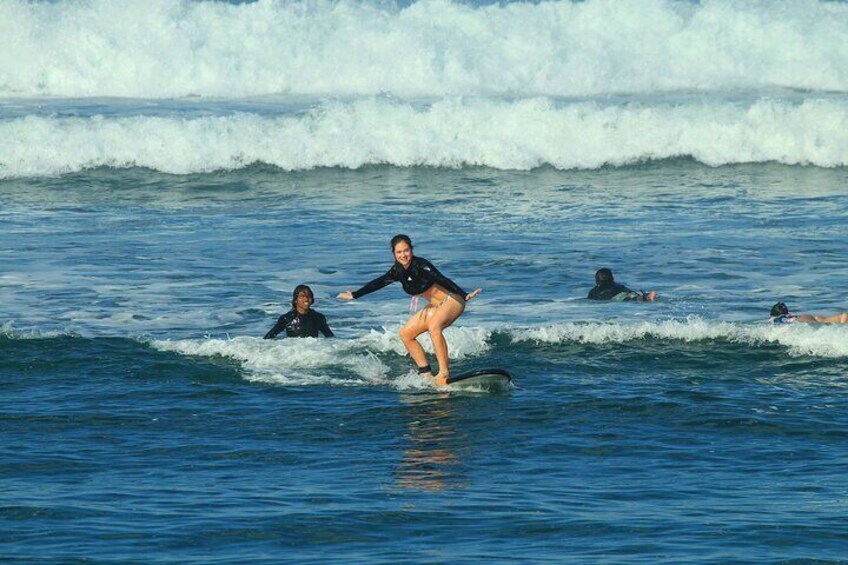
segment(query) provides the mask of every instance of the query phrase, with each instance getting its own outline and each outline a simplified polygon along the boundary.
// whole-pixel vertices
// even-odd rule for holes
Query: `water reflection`
[[[404,437],[407,443],[403,456],[395,471],[396,483],[403,488],[433,492],[449,489],[465,488],[467,481],[467,471],[461,457],[468,444],[466,435],[460,431],[456,417],[457,402],[452,402],[447,394],[437,396],[409,395],[401,397],[401,401],[405,406],[408,419],[407,432]]]

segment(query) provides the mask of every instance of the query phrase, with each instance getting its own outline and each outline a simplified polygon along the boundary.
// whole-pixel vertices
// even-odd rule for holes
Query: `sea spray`
[[[338,96],[389,93],[404,97],[458,95],[586,96],[663,91],[785,88],[848,91],[848,52],[843,32],[848,26],[848,7],[841,3],[806,0],[798,2],[714,1],[697,3],[651,0],[621,3],[608,0],[502,3],[480,6],[445,0],[424,0],[404,6],[390,2],[340,0],[263,0],[235,5],[216,1],[125,0],[118,5],[106,0],[42,2],[7,0],[0,5],[0,33],[5,39],[0,62],[0,97],[60,96],[65,97],[107,96],[157,98],[195,96],[240,97],[272,94]]]

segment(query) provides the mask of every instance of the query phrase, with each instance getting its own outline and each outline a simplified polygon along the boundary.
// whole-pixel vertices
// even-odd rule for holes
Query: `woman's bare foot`
[[[447,386],[447,379],[449,378],[449,374],[442,374],[440,373],[433,377],[434,384],[438,387],[443,387]]]

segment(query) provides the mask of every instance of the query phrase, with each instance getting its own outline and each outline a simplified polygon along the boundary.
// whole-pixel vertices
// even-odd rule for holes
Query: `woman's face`
[[[394,257],[404,268],[408,267],[413,257],[411,245],[404,241],[399,241],[394,248]]]

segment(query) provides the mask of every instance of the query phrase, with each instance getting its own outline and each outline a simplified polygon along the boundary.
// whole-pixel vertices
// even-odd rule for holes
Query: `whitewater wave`
[[[356,168],[371,165],[450,167],[485,166],[501,169],[526,170],[546,165],[562,169],[589,169],[687,156],[712,166],[741,163],[768,162],[836,167],[848,166],[848,99],[685,102],[602,104],[598,102],[571,102],[540,98],[513,101],[489,99],[450,98],[423,105],[377,97],[345,102],[325,102],[307,111],[283,116],[265,116],[255,113],[200,117],[159,116],[77,117],[29,116],[0,121],[0,178],[56,175],[99,167],[144,167],[168,173],[183,174],[242,168],[254,163],[264,163],[289,171],[328,167]]]
[[[8,320],[0,324],[0,338],[16,341],[21,340],[44,340],[67,337],[78,337],[77,333],[68,331],[50,330],[42,330],[34,328],[26,330],[21,330],[16,328],[13,320]]]
[[[242,367],[248,380],[273,384],[356,386],[383,385],[405,390],[432,388],[418,375],[411,372],[406,352],[397,336],[397,329],[379,331],[373,330],[362,337],[353,340],[304,338],[273,341],[250,337],[238,337],[229,339],[209,338],[177,340],[154,340],[149,343],[157,350],[202,357],[220,356],[237,361]],[[461,359],[477,355],[488,350],[489,331],[479,328],[449,328],[445,334],[451,345],[450,353],[451,359]],[[433,355],[432,344],[425,335],[420,340],[426,351]],[[405,367],[399,372],[387,364],[386,360],[393,360]]]
[[[389,368],[378,359],[362,350],[351,352],[353,345],[342,340],[327,341],[314,339],[271,341],[250,337],[239,337],[230,339],[196,339],[169,341],[155,341],[151,343],[157,350],[175,352],[185,355],[210,357],[219,356],[239,361],[246,371],[249,380],[287,384],[321,384],[350,385],[382,380]],[[327,374],[326,369],[333,366],[344,368],[358,379],[335,378]]]
[[[848,7],[839,3],[810,0],[755,1],[717,0],[693,3],[668,0],[639,0],[623,3],[612,0],[525,2],[478,6],[446,0],[423,0],[406,6],[389,1],[319,0],[265,0],[235,4],[218,1],[162,0],[62,0],[54,1],[6,0],[0,4],[0,34],[5,40],[0,60],[0,96],[125,97],[160,98],[188,96],[252,96],[268,94],[369,95],[386,92],[405,97],[460,95],[588,96],[607,93],[780,87],[819,90],[848,91],[848,52],[844,32],[848,27]]]
[[[150,341],[154,349],[190,356],[229,358],[239,363],[247,380],[264,383],[301,386],[323,385],[340,386],[385,386],[401,390],[425,390],[433,388],[413,372],[395,329],[371,332],[357,339],[295,339],[271,341],[246,336],[228,339],[210,338]],[[772,325],[715,322],[693,317],[685,320],[625,324],[615,323],[571,323],[529,328],[514,327],[496,331],[482,328],[448,328],[447,337],[451,345],[451,358],[455,360],[475,358],[505,345],[500,341],[504,336],[513,344],[530,343],[615,345],[655,339],[665,341],[738,343],[754,348],[774,344],[785,347],[789,355],[825,358],[848,358],[848,328],[842,326]],[[424,348],[432,355],[432,345],[426,337],[421,337]]]
[[[510,340],[515,343],[530,342],[557,344],[568,343],[593,344],[620,344],[649,339],[672,340],[690,343],[704,341],[721,341],[756,346],[767,344],[776,344],[786,347],[790,355],[835,358],[848,357],[848,327],[839,325],[819,325],[797,324],[787,325],[749,324],[707,321],[694,317],[686,320],[674,320],[634,324],[570,323],[531,328],[517,328],[509,331]]]

